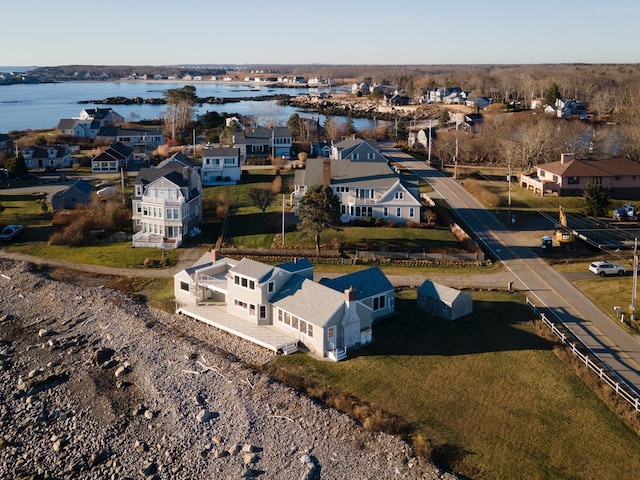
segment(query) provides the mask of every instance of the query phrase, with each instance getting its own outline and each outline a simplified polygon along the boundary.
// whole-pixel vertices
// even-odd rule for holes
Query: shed
[[[417,308],[430,314],[448,320],[454,320],[473,312],[473,298],[471,294],[427,280],[418,288],[417,295]]]
[[[91,202],[93,190],[93,185],[82,179],[78,179],[67,188],[58,192],[52,196],[51,202],[53,210],[72,209],[81,204],[87,204]]]

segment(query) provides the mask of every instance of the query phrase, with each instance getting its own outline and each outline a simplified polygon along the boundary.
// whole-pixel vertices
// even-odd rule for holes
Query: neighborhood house
[[[344,359],[349,351],[372,341],[373,320],[394,313],[393,288],[377,267],[338,278],[319,282],[313,281],[313,266],[308,259],[300,259],[273,266],[246,258],[239,260],[223,257],[215,250],[201,259],[192,267],[174,275],[174,291],[177,313],[197,319],[274,351],[292,353],[302,347],[311,353],[338,361]]]
[[[336,159],[316,158],[307,160],[305,169],[296,171],[294,177],[294,190],[292,194],[296,207],[308,188],[315,185],[329,185],[340,201],[341,222],[345,223],[354,220],[370,218],[402,224],[413,221],[417,223],[421,222],[421,202],[419,198],[419,180],[416,175],[398,173],[384,161],[363,161],[346,159]]]
[[[561,155],[560,161],[536,166],[535,173],[520,176],[520,182],[521,186],[540,196],[548,195],[567,196],[581,196],[587,184],[591,181],[597,179],[604,188],[610,189],[612,198],[627,199],[640,199],[640,164],[626,158],[600,159],[593,160],[583,159],[576,159],[573,154],[566,153]]]
[[[191,167],[185,167],[178,162],[171,162],[160,168],[141,168],[134,182],[134,190],[132,199],[133,237],[133,247],[178,248],[186,236],[197,232],[202,222],[202,184],[199,176]]]
[[[417,308],[430,314],[448,320],[455,320],[473,312],[473,298],[471,294],[427,280],[418,288],[417,295]]]

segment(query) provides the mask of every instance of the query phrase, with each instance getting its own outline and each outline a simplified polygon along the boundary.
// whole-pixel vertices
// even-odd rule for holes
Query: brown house
[[[562,154],[560,161],[536,166],[536,172],[528,175],[521,174],[520,185],[541,196],[547,195],[568,196],[581,196],[586,185],[593,179],[599,179],[603,187],[610,189],[612,198],[625,199],[640,199],[640,164],[625,158],[601,159],[596,160],[586,159],[576,159],[573,154]]]

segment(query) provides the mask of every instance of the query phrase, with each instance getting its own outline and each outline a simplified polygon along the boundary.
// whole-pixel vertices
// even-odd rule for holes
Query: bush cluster
[[[75,210],[57,214],[53,220],[53,225],[56,230],[51,236],[49,240],[50,245],[80,246],[94,243],[96,239],[95,232],[100,232],[106,235],[122,230],[131,231],[131,212],[118,198],[102,199],[96,196],[89,204],[78,206]]]

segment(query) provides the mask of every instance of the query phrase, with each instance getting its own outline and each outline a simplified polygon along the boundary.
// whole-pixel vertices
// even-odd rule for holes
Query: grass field
[[[532,316],[518,295],[495,292],[474,292],[474,312],[470,318],[452,322],[431,318],[415,309],[415,289],[398,294],[395,307],[399,315],[374,326],[375,343],[355,353],[355,357],[339,363],[323,362],[301,355],[279,357],[270,368],[280,375],[297,377],[310,393],[338,406],[349,404],[348,410],[357,417],[359,411],[372,412],[361,405],[379,408],[401,419],[418,449],[428,453],[439,463],[467,476],[478,479],[562,479],[637,478],[640,473],[640,438],[630,429],[554,354],[553,345],[537,335],[530,320]],[[344,401],[345,395],[359,399],[360,406]],[[365,416],[359,419],[366,425],[373,422]]]
[[[4,250],[45,257],[56,258],[83,264],[98,265],[113,267],[133,268],[143,264],[146,258],[160,260],[163,255],[169,264],[175,264],[179,254],[178,250],[165,250],[164,253],[155,248],[132,248],[131,242],[102,243],[90,246],[73,247],[61,246],[52,246],[42,242],[33,242],[23,243],[19,241],[13,244],[3,245]]]

